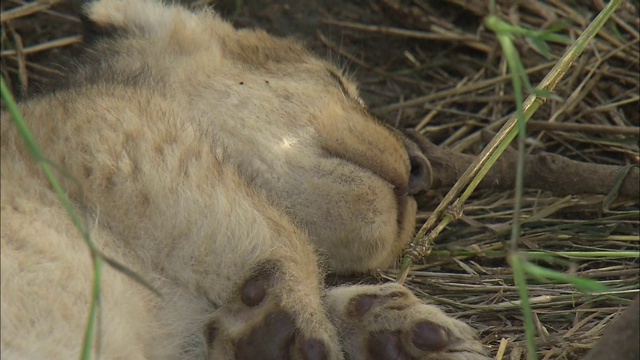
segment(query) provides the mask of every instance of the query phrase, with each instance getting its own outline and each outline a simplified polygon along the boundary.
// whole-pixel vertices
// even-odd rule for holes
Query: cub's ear
[[[166,4],[161,0],[71,0],[74,8],[78,12],[85,27],[85,35],[90,39],[95,36],[97,37],[116,34],[148,38],[156,38],[165,36],[173,30],[171,26],[194,22],[194,14],[179,5]]]
[[[232,27],[221,19],[212,11],[204,9],[199,11],[193,12],[179,5],[167,4],[160,0],[71,0],[81,17],[85,27],[84,33],[86,41],[91,41],[97,38],[112,37],[114,36],[144,40],[152,40],[169,50],[174,49],[180,53],[192,49],[199,49],[207,43],[211,42],[212,34],[233,31]]]
[[[88,0],[71,0],[70,3],[75,13],[78,14],[82,24],[82,39],[85,44],[91,44],[97,40],[117,34],[117,28],[114,27],[107,24],[99,24],[93,21],[87,14],[85,7],[92,1]]]

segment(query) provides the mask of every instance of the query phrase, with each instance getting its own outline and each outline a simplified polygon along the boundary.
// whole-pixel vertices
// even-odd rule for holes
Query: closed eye
[[[330,77],[338,84],[340,89],[343,94],[343,95],[347,96],[349,93],[342,79],[339,75],[334,72],[330,70],[328,70]]]
[[[364,108],[365,106],[364,102],[357,96],[354,95],[350,93],[343,80],[342,77],[333,71],[329,69],[327,70],[330,76],[338,85],[342,94],[347,98],[356,102],[360,106]]]

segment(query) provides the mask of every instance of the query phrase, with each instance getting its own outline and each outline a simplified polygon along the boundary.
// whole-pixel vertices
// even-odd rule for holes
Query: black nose
[[[414,195],[421,191],[428,189],[430,187],[432,175],[432,171],[431,166],[425,156],[420,153],[416,153],[414,154],[410,154],[409,158],[411,167],[407,192],[408,195]]]

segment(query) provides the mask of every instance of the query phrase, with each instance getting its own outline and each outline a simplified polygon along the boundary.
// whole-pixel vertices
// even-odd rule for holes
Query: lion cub
[[[357,94],[356,87],[332,65],[311,55],[297,42],[275,38],[261,31],[237,30],[210,11],[195,12],[149,0],[101,0],[86,4],[84,11],[95,32],[103,34],[68,72],[68,83],[55,92],[23,102],[20,109],[47,157],[65,171],[64,186],[100,251],[139,274],[162,295],[158,296],[109,266],[103,270],[101,306],[95,351],[104,359],[202,359],[486,359],[483,348],[466,325],[423,303],[399,284],[326,288],[321,281],[325,268],[341,273],[363,272],[390,265],[413,234],[416,204],[412,196],[429,182],[430,167],[415,145],[371,116]],[[92,268],[89,252],[42,174],[30,157],[9,116],[3,113],[1,132],[1,239],[2,359],[77,359],[82,344],[91,292]]]

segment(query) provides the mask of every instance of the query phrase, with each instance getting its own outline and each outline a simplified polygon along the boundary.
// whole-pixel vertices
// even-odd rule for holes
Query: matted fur
[[[281,316],[286,331],[289,320],[294,326],[274,353],[297,359],[321,353],[326,358],[371,359],[370,338],[382,332],[398,342],[387,348],[417,359],[484,359],[483,350],[469,327],[420,302],[401,285],[359,286],[325,289],[321,278],[326,267],[341,273],[363,272],[390,265],[413,234],[416,207],[410,167],[423,166],[422,182],[429,182],[427,164],[410,141],[371,117],[358,97],[356,86],[330,64],[311,55],[296,41],[275,38],[261,31],[235,29],[210,11],[196,12],[147,0],[103,0],[87,4],[84,10],[95,26],[111,33],[109,38],[97,41],[70,72],[68,83],[58,91],[23,102],[19,107],[47,157],[71,175],[62,182],[101,251],[138,273],[163,295],[159,297],[108,266],[103,273],[98,352],[105,359],[243,358],[240,343],[253,341],[250,333],[268,328],[268,319]],[[1,282],[2,359],[76,359],[81,347],[90,297],[92,270],[89,252],[42,174],[32,162],[7,113],[2,115],[2,241]],[[412,331],[417,323],[442,327],[448,345],[433,352],[416,347]],[[265,296],[243,290],[254,276],[264,273]]]

